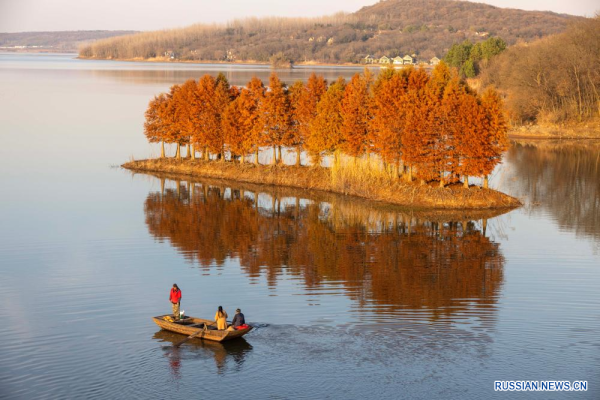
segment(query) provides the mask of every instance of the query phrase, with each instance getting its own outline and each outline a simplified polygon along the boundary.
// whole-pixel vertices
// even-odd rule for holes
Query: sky
[[[83,30],[152,30],[187,26],[196,23],[225,22],[232,19],[259,16],[303,16],[308,17],[332,14],[340,11],[353,12],[364,6],[376,3],[379,0],[0,0],[0,32]],[[596,0],[483,0],[483,2],[501,7],[531,10],[545,10],[576,15],[593,16],[596,11],[600,11],[600,3]]]

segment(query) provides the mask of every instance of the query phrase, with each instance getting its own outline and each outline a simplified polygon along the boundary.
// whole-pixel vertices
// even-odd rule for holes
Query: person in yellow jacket
[[[227,329],[227,317],[228,317],[227,313],[223,310],[222,306],[219,306],[217,311],[215,315],[215,320],[217,323],[217,329],[219,330],[223,330]]]

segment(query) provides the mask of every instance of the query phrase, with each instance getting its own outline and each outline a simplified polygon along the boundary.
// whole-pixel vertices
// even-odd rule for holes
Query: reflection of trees
[[[458,223],[448,215],[408,213],[333,197],[327,202],[309,201],[277,192],[257,194],[256,187],[234,189],[201,184],[178,184],[176,188],[149,194],[145,203],[146,220],[150,233],[160,240],[168,240],[189,260],[207,268],[214,264],[222,265],[227,257],[237,257],[243,269],[251,278],[265,273],[269,285],[276,285],[278,277],[284,273],[302,278],[306,287],[317,288],[323,283],[340,283],[349,297],[361,302],[373,302],[387,307],[416,308],[425,307],[450,313],[457,310],[455,299],[477,299],[480,305],[493,302],[502,284],[504,259],[497,244],[488,239],[475,222],[466,218],[478,215],[484,218],[489,214],[457,215]]]
[[[254,75],[266,81],[273,69],[268,65],[208,64],[184,64],[176,65],[170,64],[164,67],[159,64],[150,63],[142,67],[134,65],[129,69],[120,68],[110,69],[80,70],[80,74],[90,73],[95,77],[112,81],[142,84],[166,84],[183,83],[189,79],[199,80],[204,74],[210,74],[216,77],[219,73],[223,73],[232,85],[244,86]],[[278,75],[282,81],[290,85],[297,80],[307,81],[311,73],[315,72],[314,68],[301,68],[277,70]],[[349,78],[356,72],[360,72],[360,68],[319,68],[318,74],[322,75],[329,81],[335,81],[340,75]]]
[[[600,240],[600,142],[592,141],[577,142],[571,141],[544,141],[542,142],[518,142],[513,145],[507,155],[507,160],[513,167],[517,178],[514,196],[528,198],[530,205],[538,205],[549,212],[555,217],[561,228],[573,231],[577,234]]]

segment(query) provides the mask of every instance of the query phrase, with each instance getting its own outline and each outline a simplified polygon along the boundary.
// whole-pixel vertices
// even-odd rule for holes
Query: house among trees
[[[176,54],[174,51],[168,51],[164,52],[164,57],[171,59],[175,59],[177,55]]]
[[[363,60],[364,63],[367,64],[372,64],[376,61],[375,60],[374,56],[370,55],[367,55]]]
[[[405,55],[403,58],[403,64],[415,64],[416,62],[416,58],[412,56],[409,55]]]
[[[385,56],[383,56],[379,59],[379,63],[382,64],[387,64],[391,63],[391,59],[384,55]]]
[[[403,59],[402,57],[398,56],[394,58],[393,59],[393,64],[396,65],[400,65],[404,64]]]
[[[434,66],[439,64],[440,60],[440,59],[434,56],[429,62],[430,65]]]

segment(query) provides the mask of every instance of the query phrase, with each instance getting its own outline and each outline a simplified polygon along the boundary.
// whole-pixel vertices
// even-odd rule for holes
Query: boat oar
[[[193,338],[205,332],[206,332],[207,328],[215,323],[216,322],[213,322],[207,325],[206,323],[205,326],[201,329],[200,329],[182,341],[174,345],[174,347],[178,348],[179,347],[184,343]]]

